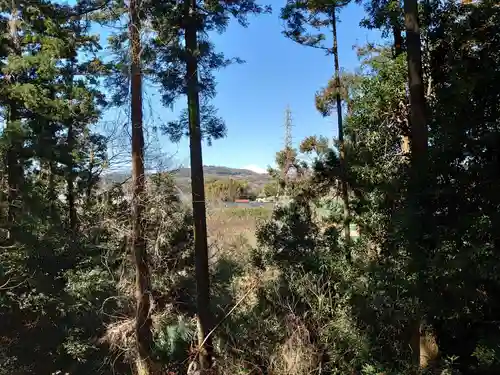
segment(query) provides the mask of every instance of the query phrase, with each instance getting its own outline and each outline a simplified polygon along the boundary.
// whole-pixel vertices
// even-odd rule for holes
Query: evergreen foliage
[[[148,317],[152,322],[154,373],[188,373],[209,358],[211,370],[221,374],[305,375],[310,374],[496,374],[500,372],[499,311],[500,187],[500,9],[494,0],[483,0],[473,4],[428,0],[419,4],[428,142],[425,165],[415,162],[415,127],[408,87],[408,48],[403,45],[403,6],[397,1],[366,1],[367,16],[362,26],[380,29],[393,38],[388,44],[359,47],[360,68],[333,78],[314,97],[318,111],[326,116],[343,106],[345,139],[332,142],[320,134],[307,136],[298,147],[288,143],[276,156],[277,167],[263,191],[267,196],[288,195],[288,204],[276,204],[270,218],[259,223],[255,236],[245,237],[253,228],[225,228],[229,240],[223,246],[203,231],[204,199],[191,209],[180,200],[172,173],[148,174],[142,196],[143,228],[151,282]],[[131,374],[138,355],[135,325],[135,269],[130,250],[133,202],[128,180],[105,187],[100,179],[108,164],[109,141],[98,125],[109,105],[127,105],[130,88],[130,42],[126,29],[118,29],[107,44],[113,58],[103,63],[98,54],[106,43],[90,33],[93,22],[106,26],[127,18],[127,2],[79,2],[73,6],[47,1],[0,1],[0,112],[3,128],[0,134],[0,374]],[[201,140],[215,140],[226,135],[225,124],[209,101],[216,95],[215,71],[237,61],[215,51],[209,32],[224,32],[232,18],[245,26],[248,15],[265,13],[268,9],[251,1],[142,2],[139,13],[143,26],[140,75],[159,86],[166,109],[186,94],[189,106],[177,121],[161,126],[174,142],[196,133],[193,166],[202,166]],[[332,12],[348,2],[289,1],[280,14],[286,21],[286,37],[332,52],[322,28],[332,26]],[[238,180],[207,182],[207,196],[230,200],[248,193],[248,185]],[[348,187],[349,220],[355,227],[350,241],[342,241],[346,219],[340,203],[343,181]],[[199,311],[213,314],[210,330],[199,343]],[[192,178],[198,193],[206,191],[202,173]],[[200,279],[211,286],[200,292]],[[415,363],[415,342],[421,359]],[[188,74],[195,66],[197,80]]]

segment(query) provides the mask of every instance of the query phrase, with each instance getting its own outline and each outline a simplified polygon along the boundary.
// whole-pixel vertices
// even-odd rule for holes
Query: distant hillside
[[[204,166],[204,173],[205,181],[208,181],[212,179],[225,179],[229,178],[247,180],[251,189],[258,191],[269,181],[270,177],[266,174],[260,174],[249,170],[219,166]],[[178,186],[183,192],[190,192],[190,168],[182,168],[173,173],[175,174]]]
[[[206,181],[213,179],[225,179],[227,178],[240,179],[248,181],[251,188],[255,190],[260,190],[270,179],[269,175],[265,174],[261,174],[245,169],[232,168],[221,166],[204,166],[205,180]],[[190,168],[180,168],[172,172],[174,175],[179,189],[186,193],[190,193],[190,180],[191,172]],[[102,176],[102,180],[104,185],[123,182],[130,177],[130,173],[120,172],[111,172]]]
[[[205,175],[212,175],[220,177],[234,178],[245,177],[262,177],[266,178],[267,175],[257,173],[250,170],[244,169],[232,168],[220,166],[204,166],[204,171]],[[190,177],[190,168],[181,168],[174,173],[181,177]]]

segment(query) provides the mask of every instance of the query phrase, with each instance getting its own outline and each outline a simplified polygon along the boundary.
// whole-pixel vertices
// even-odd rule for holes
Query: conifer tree
[[[305,0],[297,1],[289,0],[281,12],[281,18],[285,21],[286,25],[284,35],[294,41],[302,45],[321,49],[334,56],[334,70],[335,84],[337,88],[336,95],[338,134],[340,160],[341,184],[341,194],[343,202],[344,220],[343,226],[344,232],[344,236],[346,243],[350,243],[350,221],[349,198],[348,187],[345,175],[346,169],[344,135],[342,108],[342,100],[340,92],[341,83],[340,80],[340,68],[338,54],[337,17],[337,10],[347,5],[350,1],[348,0],[333,0],[325,2],[318,2]],[[325,28],[331,28],[333,40],[333,46],[329,47],[325,45],[326,36],[321,30]],[[310,27],[319,31],[315,34],[311,33],[306,29]]]
[[[135,321],[135,331],[137,347],[137,369],[139,374],[149,375],[153,373],[152,360],[152,349],[153,345],[152,322],[150,311],[151,284],[146,245],[143,214],[144,210],[145,186],[144,149],[142,83],[141,42],[140,38],[141,24],[139,13],[141,9],[141,1],[131,0],[128,5],[129,15],[130,71],[131,116],[132,136],[132,172],[133,186],[132,219],[133,226],[132,231],[132,249],[136,270],[136,297],[137,301]]]
[[[8,217],[9,224],[13,226],[11,230],[15,229],[16,212],[19,205],[17,201],[22,189],[23,172],[21,156],[22,152],[23,144],[22,125],[20,120],[17,99],[11,95],[8,95],[9,91],[7,91],[6,105],[5,109],[6,119],[6,133],[7,143],[5,164],[7,172],[8,206]],[[7,57],[8,61],[7,70],[9,63],[21,56],[21,45],[19,32],[20,18],[19,4],[15,0],[4,3],[4,10],[10,14],[7,25],[8,28],[7,33],[9,35],[7,43],[8,49]],[[19,81],[17,76],[7,73],[3,77],[10,87],[15,86]]]
[[[23,9],[11,19],[12,35],[17,35],[16,49],[9,49],[1,73],[3,95],[1,103],[5,113],[12,114],[10,108],[15,107],[16,121],[9,123],[9,129],[1,134],[2,143],[14,157],[7,160],[7,166],[16,166],[18,175],[14,175],[21,183],[16,191],[15,206],[10,205],[9,210],[15,209],[15,227],[10,240],[10,250],[0,252],[2,266],[1,283],[6,275],[15,285],[11,292],[2,296],[0,305],[2,325],[0,335],[10,339],[1,352],[8,358],[0,372],[31,374],[42,368],[49,373],[63,370],[74,373],[73,353],[69,341],[80,333],[95,335],[95,326],[90,325],[91,334],[83,328],[75,329],[86,314],[83,309],[76,314],[66,287],[66,273],[88,255],[80,246],[78,253],[73,246],[68,246],[69,238],[62,224],[69,213],[63,206],[64,177],[66,169],[85,170],[85,165],[76,158],[73,162],[68,162],[67,154],[77,155],[86,151],[84,146],[66,142],[68,128],[78,129],[77,137],[84,134],[97,141],[90,127],[100,115],[101,96],[92,82],[93,70],[91,64],[84,62],[85,58],[77,58],[79,51],[92,55],[96,47],[96,40],[88,35],[88,23],[77,16],[73,7],[43,2],[30,2],[29,6],[20,2],[15,4],[0,3],[1,8],[7,5],[13,9]],[[96,362],[90,361],[81,371],[91,371]],[[67,70],[67,63],[73,60],[78,68]],[[18,296],[22,296],[23,304],[19,303]]]
[[[425,239],[428,235],[427,231],[426,218],[421,215],[422,209],[425,205],[425,198],[424,194],[428,183],[427,178],[428,174],[427,169],[428,127],[426,119],[426,106],[425,93],[422,72],[421,41],[417,0],[404,0],[406,36],[410,114],[411,146],[411,168],[408,195],[408,200],[410,205],[411,225],[408,229],[409,245],[412,258],[412,269],[416,274],[425,267],[424,260],[428,245]],[[411,320],[411,327],[412,333],[410,343],[412,349],[414,365],[418,369],[421,360],[420,351],[422,310],[417,305],[417,310]],[[417,299],[422,289],[422,284],[419,276],[417,276],[416,293]]]
[[[216,110],[208,103],[215,94],[215,83],[213,72],[239,60],[227,60],[222,53],[215,53],[213,45],[205,33],[214,30],[220,32],[225,30],[232,16],[242,25],[247,26],[247,15],[264,13],[269,9],[256,4],[254,0],[226,1],[218,2],[190,0],[184,0],[182,6],[167,2],[153,5],[152,25],[157,35],[154,41],[156,81],[161,84],[164,104],[169,106],[181,95],[187,95],[187,109],[178,121],[167,124],[165,130],[174,141],[188,134],[190,141],[190,153],[192,196],[195,240],[195,255],[198,315],[199,319],[199,363],[202,370],[212,367],[213,350],[211,332],[214,323],[210,307],[210,298],[207,233],[202,150],[202,138],[209,142],[225,135],[225,124],[216,114]]]
[[[143,110],[144,81],[151,77],[148,67],[152,60],[148,53],[150,40],[144,39],[144,30],[151,20],[150,16],[153,8],[151,3],[139,0],[131,0],[127,2],[117,1],[110,1],[93,13],[92,18],[101,24],[113,27],[114,31],[108,39],[108,46],[114,55],[113,61],[107,65],[107,76],[105,81],[112,89],[111,103],[116,106],[130,106],[132,185],[131,224],[131,250],[135,272],[135,292],[134,297],[136,305],[134,320],[135,346],[134,350],[135,356],[134,360],[136,368],[139,374],[154,374],[156,366],[153,357],[153,338],[151,310],[152,297],[151,274],[145,232],[145,192],[146,188],[145,157],[144,116]],[[120,22],[126,19],[126,27]]]

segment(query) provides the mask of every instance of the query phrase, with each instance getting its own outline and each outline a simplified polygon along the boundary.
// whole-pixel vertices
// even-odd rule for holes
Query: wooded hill
[[[270,181],[270,176],[267,174],[260,174],[246,169],[232,168],[221,166],[204,166],[205,180],[208,181],[216,179],[225,179],[229,178],[247,181],[251,189],[255,191],[260,191],[265,184]],[[184,193],[190,193],[191,189],[190,184],[190,178],[191,174],[189,168],[181,167],[170,172],[175,176],[176,186]],[[102,184],[106,186],[112,183],[120,183],[126,181],[130,176],[130,171],[114,171],[109,173],[103,174],[102,179]]]

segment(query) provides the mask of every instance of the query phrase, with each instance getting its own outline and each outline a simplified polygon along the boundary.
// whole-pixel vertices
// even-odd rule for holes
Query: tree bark
[[[423,241],[425,230],[423,226],[426,219],[420,214],[423,200],[423,193],[427,178],[427,158],[428,136],[427,132],[425,94],[422,73],[422,65],[420,31],[418,19],[418,7],[417,0],[405,0],[404,4],[408,71],[410,111],[411,151],[411,165],[409,191],[409,200],[410,214],[412,218],[412,225],[409,229],[409,244],[412,257],[411,272],[417,273],[417,279],[415,291],[418,302],[422,291],[422,281],[419,273],[424,269],[425,245]],[[417,370],[420,366],[420,352],[422,312],[419,301],[416,312],[410,320],[410,328],[412,332],[410,342],[413,355],[413,364]]]
[[[73,236],[77,226],[77,219],[75,203],[74,190],[74,174],[73,170],[74,166],[73,155],[72,155],[74,148],[74,142],[73,125],[71,121],[68,125],[68,133],[67,137],[68,153],[68,162],[66,174],[67,193],[68,209],[68,228]]]
[[[8,221],[11,226],[15,225],[17,213],[17,201],[20,191],[20,182],[22,171],[20,167],[18,148],[17,134],[14,133],[11,137],[6,154],[7,179],[8,187]],[[17,126],[14,124],[17,119],[17,112],[15,108],[15,104],[11,104],[9,110],[9,118],[7,127]]]
[[[420,31],[418,21],[418,6],[416,0],[405,0],[405,19],[407,46],[408,75],[409,79],[410,101],[411,111],[410,110],[411,126],[411,142],[412,160],[418,165],[425,163],[427,156],[428,139],[426,118],[425,111],[426,113],[425,93],[422,75],[422,67],[421,48]]]
[[[213,326],[213,322],[210,307],[210,299],[208,249],[204,181],[200,116],[198,69],[198,63],[196,55],[198,47],[197,35],[196,0],[186,0],[186,19],[185,40],[187,52],[186,70],[189,122],[190,152],[191,180],[192,188],[192,201],[194,222],[195,266],[197,294],[199,357],[200,370],[204,371],[212,367],[213,348],[210,333]]]
[[[338,43],[336,23],[336,7],[333,7],[332,14],[333,47],[334,62],[335,68],[336,101],[338,126],[339,151],[340,157],[341,183],[341,192],[343,203],[344,227],[344,235],[346,243],[350,243],[350,214],[349,207],[348,188],[346,178],[346,171],[345,148],[343,123],[341,94],[340,70],[338,52]]]
[[[396,24],[395,23],[392,27],[394,42],[394,56],[397,57],[403,52],[402,46],[403,42],[402,32],[400,27]]]
[[[70,120],[67,125],[68,129],[66,144],[67,142],[68,162],[66,172],[66,179],[67,191],[66,191],[68,207],[68,226],[71,238],[74,238],[77,227],[77,215],[75,203],[74,183],[75,181],[73,152],[75,151],[75,137],[73,125],[73,121]],[[72,105],[73,93],[73,76],[75,72],[76,59],[71,59],[71,71],[69,75],[69,91],[68,100]]]
[[[140,8],[139,0],[129,0],[129,33],[131,53],[131,113],[132,135],[132,172],[133,188],[132,211],[132,247],[136,271],[136,316],[135,327],[137,354],[137,369],[140,374],[149,375],[153,373],[152,348],[153,344],[152,327],[152,320],[150,314],[150,304],[151,290],[150,273],[148,264],[143,215],[144,207],[145,176],[144,163],[144,141],[143,126],[142,93],[141,51],[140,31],[141,27],[138,13]]]
[[[56,205],[57,195],[56,191],[55,176],[56,175],[55,166],[53,159],[54,156],[51,152],[47,167],[48,175],[48,195],[50,215],[51,219],[56,219],[57,212]],[[54,150],[54,146],[51,146],[52,150]]]
[[[13,231],[16,220],[17,208],[17,200],[20,193],[23,179],[23,171],[22,164],[20,160],[22,146],[17,129],[19,118],[19,113],[17,105],[14,100],[10,100],[8,111],[7,128],[14,128],[10,135],[9,144],[6,153],[7,180],[8,184],[8,221],[11,226]],[[18,24],[19,10],[16,0],[11,0],[11,17],[9,21],[9,30],[11,46],[11,54],[21,56],[21,49],[19,39]]]
[[[87,182],[85,188],[85,206],[89,206],[91,202],[92,193],[93,181],[94,177],[92,172],[95,165],[94,160],[94,153],[93,146],[94,145],[90,144],[89,159],[88,171]],[[141,127],[142,125],[142,106],[141,108]],[[142,102],[142,92],[141,94],[141,104]],[[142,78],[141,80],[141,87],[142,85]]]
[[[403,52],[403,40],[402,32],[399,21],[400,21],[400,10],[398,2],[398,12],[391,12],[391,18],[392,30],[394,42],[394,57],[396,58],[400,56]],[[410,136],[409,134],[410,130],[406,128],[402,130],[403,135],[401,141],[401,149],[403,155],[410,155]]]

